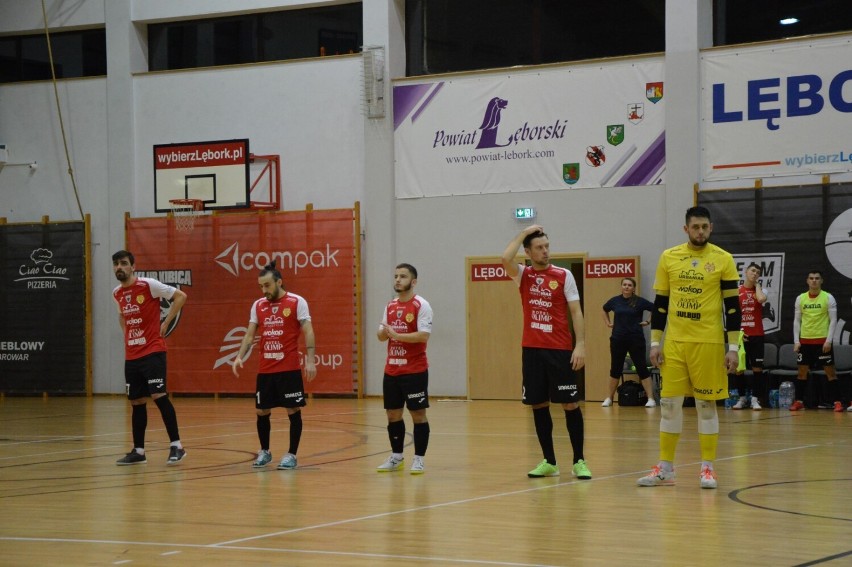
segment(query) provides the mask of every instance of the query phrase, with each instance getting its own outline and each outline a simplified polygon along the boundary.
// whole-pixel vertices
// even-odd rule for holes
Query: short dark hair
[[[813,274],[817,274],[822,278],[824,278],[822,271],[819,269],[813,269],[808,271],[808,275]]]
[[[758,269],[761,275],[762,273],[762,267],[756,263],[754,262],[752,262],[746,267],[746,271],[747,270],[753,267]]]
[[[706,207],[700,206],[695,206],[687,209],[685,216],[685,224],[689,225],[689,220],[692,218],[706,218],[712,222],[712,218],[710,212]]]
[[[526,236],[523,241],[523,248],[528,250],[533,239],[544,237],[548,237],[546,233],[540,230]]]
[[[128,258],[131,265],[135,265],[135,259],[134,255],[130,252],[126,250],[119,250],[112,255],[112,262],[116,263],[124,258]]]
[[[282,276],[280,272],[276,267],[276,262],[274,260],[264,266],[261,270],[258,277],[263,277],[268,274],[272,274],[274,280],[283,280]]]
[[[412,265],[408,263],[399,263],[394,269],[407,269],[411,274],[413,279],[417,279],[418,275],[416,268]]]

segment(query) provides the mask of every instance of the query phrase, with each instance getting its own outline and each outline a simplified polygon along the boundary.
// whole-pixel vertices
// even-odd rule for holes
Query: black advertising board
[[[0,391],[7,393],[86,393],[86,303],[85,224],[81,222],[0,225],[0,289]]]

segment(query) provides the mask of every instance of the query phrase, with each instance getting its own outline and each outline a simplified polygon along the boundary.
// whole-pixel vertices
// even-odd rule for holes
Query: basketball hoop
[[[176,230],[186,233],[193,232],[195,220],[203,210],[203,201],[198,199],[170,199],[171,210]]]

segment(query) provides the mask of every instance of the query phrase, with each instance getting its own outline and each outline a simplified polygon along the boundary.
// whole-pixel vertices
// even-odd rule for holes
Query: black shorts
[[[155,394],[167,393],[167,374],[166,351],[152,353],[137,359],[125,360],[125,371],[126,393],[129,400],[135,400],[151,396]]]
[[[828,352],[824,353],[822,349],[824,345],[818,344],[800,344],[800,348],[797,354],[797,364],[801,366],[807,366],[810,368],[817,367],[821,368],[834,366],[833,353],[833,348],[830,348]]]
[[[408,374],[393,376],[384,373],[383,386],[384,409],[389,410],[400,409],[407,405],[409,411],[421,410],[429,407],[428,392],[428,370],[420,373]]]
[[[522,354],[522,367],[523,379],[522,402],[526,405],[536,405],[549,401],[555,403],[576,403],[580,401],[580,397],[576,376],[571,364],[572,351],[523,347]]]
[[[306,406],[301,369],[283,372],[258,374],[256,380],[256,388],[255,405],[256,409],[270,409],[275,407],[294,408]]]
[[[753,336],[743,335],[743,343],[745,354],[746,368],[757,369],[763,369],[764,365],[764,336]]]

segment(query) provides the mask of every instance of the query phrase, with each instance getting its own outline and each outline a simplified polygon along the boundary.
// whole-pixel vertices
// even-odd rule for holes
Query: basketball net
[[[188,233],[193,232],[195,220],[200,215],[203,208],[203,201],[196,199],[170,199],[172,216],[174,221],[175,227],[179,232]]]

